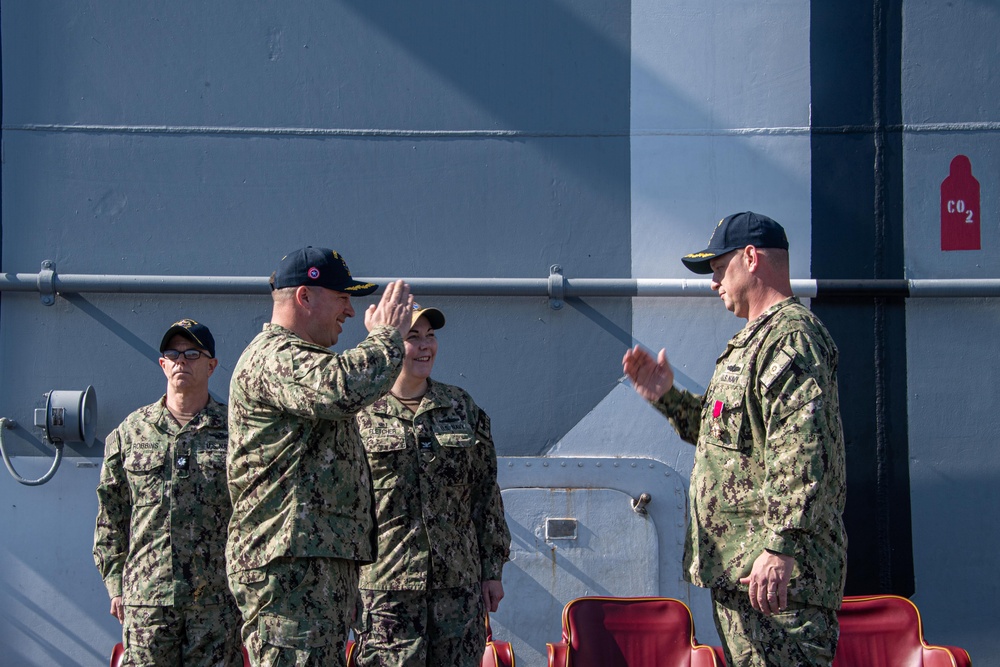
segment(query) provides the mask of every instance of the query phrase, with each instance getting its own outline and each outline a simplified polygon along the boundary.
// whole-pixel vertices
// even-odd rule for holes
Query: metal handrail
[[[580,297],[702,297],[715,295],[708,279],[666,279],[566,278],[555,265],[548,278],[404,278],[415,294],[442,296],[511,296],[542,297],[558,300]],[[270,293],[268,277],[71,274],[58,274],[52,261],[46,260],[40,273],[0,273],[0,291],[40,293],[44,304],[51,305],[54,294],[91,293],[250,295]],[[791,283],[794,294],[803,297],[887,297],[905,298],[928,297],[1000,297],[1000,279],[871,279],[859,280],[793,279]],[[383,284],[395,279],[386,277],[359,277],[360,281]]]

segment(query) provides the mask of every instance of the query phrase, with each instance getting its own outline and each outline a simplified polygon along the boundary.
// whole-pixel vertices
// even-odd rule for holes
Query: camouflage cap
[[[370,294],[378,288],[377,284],[360,282],[353,279],[345,260],[336,251],[326,248],[318,248],[307,246],[284,256],[270,279],[271,289],[275,290],[289,287],[308,286],[316,286],[347,293],[353,296],[362,296]]]
[[[192,319],[182,319],[172,324],[161,339],[160,348],[161,353],[166,350],[172,338],[176,335],[180,335],[186,338],[199,347],[208,352],[211,357],[215,359],[215,340],[208,327]]]
[[[730,215],[722,219],[717,225],[706,249],[699,252],[689,254],[682,257],[682,261],[688,269],[697,274],[712,274],[711,260],[732,251],[752,245],[758,248],[774,248],[787,250],[789,246],[784,229],[776,222],[767,216],[747,211]]]
[[[411,327],[415,324],[420,317],[425,317],[433,330],[437,330],[443,328],[445,324],[445,317],[439,309],[431,307],[425,308],[414,302],[411,323]]]

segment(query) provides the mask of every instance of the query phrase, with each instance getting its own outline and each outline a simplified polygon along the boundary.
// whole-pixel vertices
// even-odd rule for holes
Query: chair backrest
[[[492,635],[492,631],[488,614],[486,614],[485,622],[486,628],[486,644],[483,657],[481,661],[481,667],[515,667],[515,660],[513,650],[509,642],[494,640]]]
[[[935,665],[953,666],[967,664],[968,655],[960,649],[929,645],[924,641],[921,617],[916,606],[906,598],[892,595],[846,596],[838,615],[840,631],[837,653],[833,662],[834,667],[931,667]]]
[[[114,646],[110,661],[110,667],[121,667],[124,657],[124,650],[123,643],[119,642]]]
[[[698,645],[694,635],[693,620],[689,608],[679,600],[659,597],[637,598],[585,597],[570,601],[563,610],[563,640],[566,644],[567,662],[575,667],[668,667],[676,665],[686,667],[692,664],[716,665],[715,654],[711,647]]]

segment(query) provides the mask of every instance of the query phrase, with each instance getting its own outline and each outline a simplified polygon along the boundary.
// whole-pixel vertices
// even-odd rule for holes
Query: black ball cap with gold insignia
[[[199,347],[208,352],[211,357],[215,359],[215,343],[214,338],[208,327],[192,319],[186,318],[173,323],[161,339],[160,348],[161,353],[165,351],[171,340],[175,335],[181,335]]]
[[[764,215],[748,211],[732,214],[722,219],[717,225],[706,249],[699,252],[689,254],[682,257],[682,261],[688,269],[697,274],[712,274],[712,269],[710,265],[711,260],[726,253],[752,245],[758,248],[773,248],[787,250],[789,246],[784,229],[776,221]]]
[[[346,263],[340,254],[331,249],[308,246],[284,255],[270,280],[271,290],[302,286],[316,286],[347,293],[353,296],[364,296],[372,293],[378,288],[378,284],[361,282],[354,280]]]

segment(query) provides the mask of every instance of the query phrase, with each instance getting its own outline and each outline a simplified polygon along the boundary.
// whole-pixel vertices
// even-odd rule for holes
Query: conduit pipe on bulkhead
[[[18,482],[27,486],[39,486],[49,481],[58,469],[62,460],[64,442],[74,442],[93,443],[97,418],[97,399],[93,386],[89,386],[83,391],[52,390],[46,393],[46,407],[35,410],[34,424],[44,430],[45,440],[55,447],[55,455],[48,471],[41,477],[33,480],[24,478],[16,471],[3,443],[3,431],[16,428],[18,424],[13,420],[0,416],[0,455],[11,476]]]
[[[416,294],[440,296],[516,296],[549,298],[553,308],[561,308],[565,299],[585,297],[703,297],[715,295],[708,279],[669,279],[565,278],[559,265],[553,265],[548,278],[404,278]],[[57,274],[53,261],[45,260],[39,273],[0,273],[0,291],[39,292],[43,304],[52,306],[56,293],[124,293],[248,295],[269,293],[268,277],[71,274]],[[882,298],[939,298],[1000,297],[1000,279],[862,279],[856,280],[792,279],[793,292],[799,297]],[[359,277],[363,281],[382,285],[396,278],[380,277]]]

